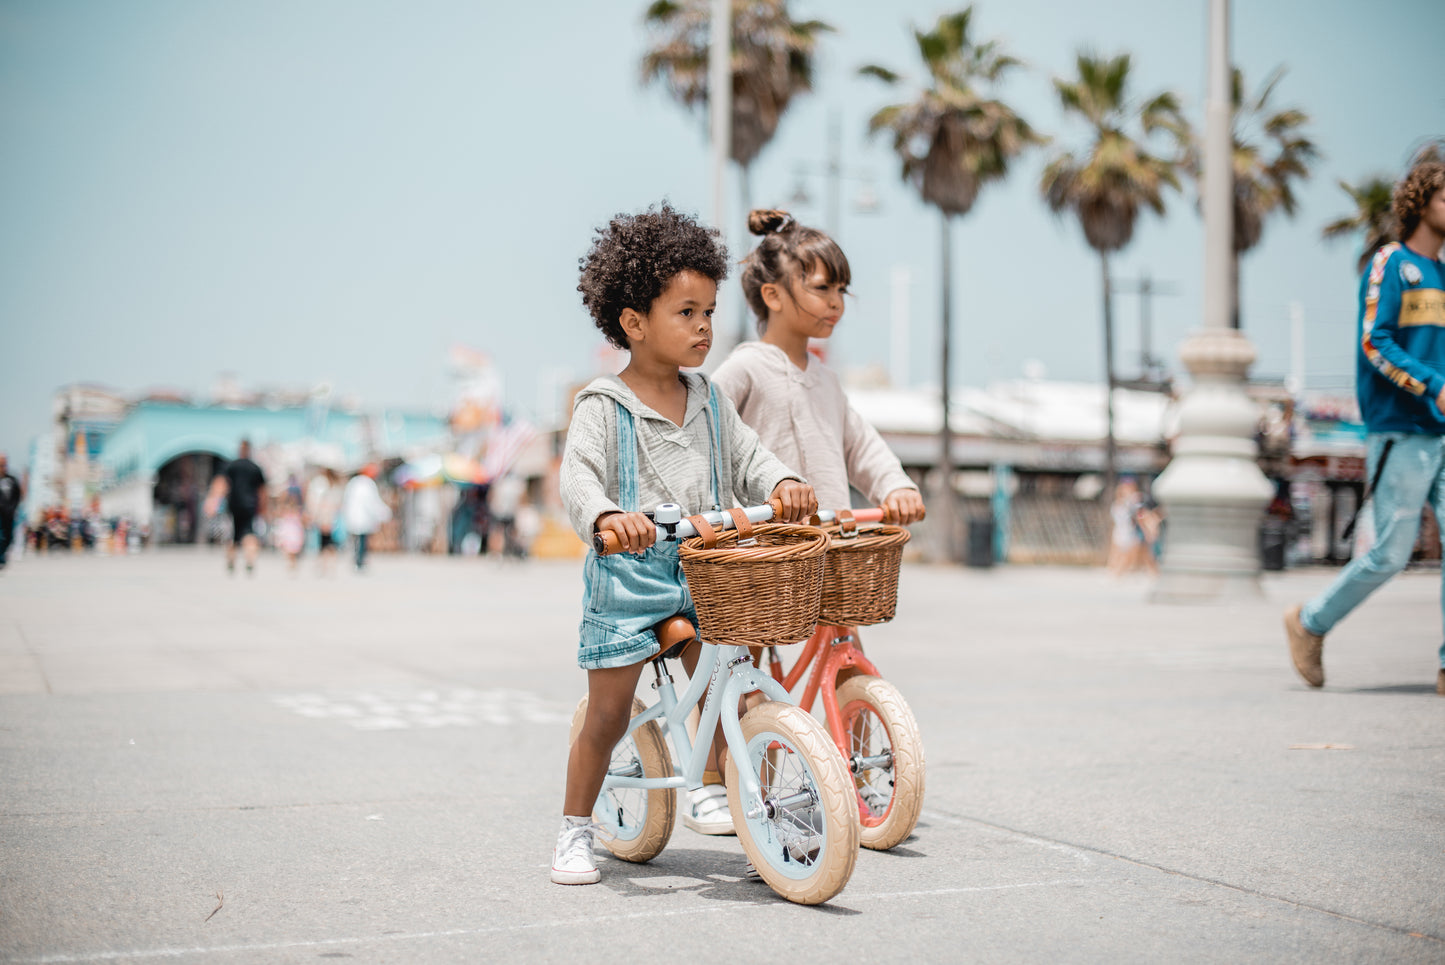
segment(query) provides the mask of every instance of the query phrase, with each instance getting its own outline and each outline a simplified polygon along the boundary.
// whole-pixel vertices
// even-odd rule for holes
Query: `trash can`
[[[1260,557],[1263,570],[1280,571],[1285,569],[1285,555],[1287,536],[1287,521],[1275,517],[1267,517],[1261,522],[1259,536]]]
[[[990,516],[969,518],[967,528],[967,542],[965,562],[967,566],[982,568],[992,567],[994,563],[994,519]]]

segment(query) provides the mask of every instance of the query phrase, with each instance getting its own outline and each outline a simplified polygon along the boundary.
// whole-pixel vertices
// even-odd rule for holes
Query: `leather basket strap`
[[[727,510],[738,533],[737,546],[743,546],[754,544],[753,524],[742,509],[734,507]]]
[[[839,528],[839,534],[844,538],[850,538],[856,536],[858,528],[856,519],[849,509],[839,510],[836,514],[836,518]]]
[[[702,539],[705,549],[712,549],[716,547],[718,539],[717,530],[701,515],[697,515],[688,518],[688,522],[692,525]]]

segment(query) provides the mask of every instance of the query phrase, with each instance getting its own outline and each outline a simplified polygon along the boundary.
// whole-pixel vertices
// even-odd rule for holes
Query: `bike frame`
[[[702,643],[697,670],[680,699],[676,694],[673,681],[659,657],[652,661],[656,678],[653,685],[659,700],[631,720],[627,734],[656,719],[671,737],[683,772],[667,778],[649,778],[638,775],[607,774],[602,788],[621,787],[648,789],[701,788],[711,737],[720,721],[729,752],[740,765],[737,769],[749,818],[761,813],[763,797],[757,774],[741,763],[747,761],[746,744],[740,724],[738,703],[745,694],[759,690],[772,699],[793,703],[788,691],[770,675],[754,665],[748,647]],[[687,731],[687,719],[691,711],[707,691],[697,732],[705,736],[694,743]],[[701,674],[702,668],[711,666],[711,673]]]
[[[791,693],[810,669],[812,673],[797,703],[803,710],[811,712],[814,703],[821,691],[828,729],[846,759],[850,753],[836,694],[837,679],[840,671],[846,668],[855,668],[865,674],[882,677],[876,666],[855,645],[857,628],[819,624],[791,670],[785,675],[775,653],[771,653],[770,668],[772,678]]]

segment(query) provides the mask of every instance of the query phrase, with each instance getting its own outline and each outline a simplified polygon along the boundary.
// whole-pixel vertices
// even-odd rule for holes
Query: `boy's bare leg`
[[[588,705],[582,728],[569,754],[563,814],[570,816],[591,815],[603,783],[613,749],[625,733],[631,719],[632,703],[644,661],[629,666],[588,671]]]

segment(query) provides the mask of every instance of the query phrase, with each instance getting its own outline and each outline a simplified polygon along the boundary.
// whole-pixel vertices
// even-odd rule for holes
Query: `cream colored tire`
[[[852,775],[858,792],[861,846],[874,850],[890,849],[908,838],[916,826],[923,803],[926,765],[923,747],[912,711],[895,686],[877,677],[862,675],[847,679],[836,691],[844,732],[850,743],[849,759],[891,754],[891,766],[863,769]],[[877,800],[886,795],[881,807]]]
[[[727,779],[729,804],[737,834],[747,856],[763,880],[782,897],[801,904],[817,904],[829,900],[845,888],[856,862],[859,838],[857,793],[847,769],[824,725],[795,705],[770,700],[749,711],[740,721],[746,747],[743,764],[759,777],[765,801],[775,803],[806,794],[812,798],[812,804],[796,804],[749,816],[748,811],[753,803],[742,800],[737,754],[728,754]]]
[[[677,794],[675,789],[603,788],[593,811],[593,819],[606,830],[597,837],[615,857],[631,862],[646,862],[662,852],[668,843],[675,823]],[[643,775],[650,778],[670,777],[674,773],[670,756],[657,723],[650,721],[635,730],[614,748],[609,771],[625,770],[640,764]],[[574,714],[569,735],[569,747],[576,741],[586,715],[588,699],[585,695],[580,701]],[[640,698],[634,698],[632,717],[646,710],[646,706]]]

